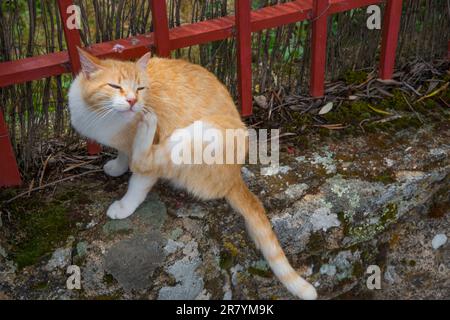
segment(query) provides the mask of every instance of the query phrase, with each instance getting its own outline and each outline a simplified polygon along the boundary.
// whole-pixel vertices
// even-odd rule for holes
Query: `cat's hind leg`
[[[145,199],[148,193],[153,186],[158,180],[156,177],[136,174],[133,174],[130,179],[128,189],[124,197],[120,200],[116,201],[111,205],[107,211],[107,215],[112,219],[124,219],[133,214],[138,207]]]
[[[124,153],[119,151],[117,158],[114,159],[109,161],[105,164],[103,168],[105,173],[109,176],[114,177],[118,177],[124,174],[128,171],[129,161],[128,156]]]

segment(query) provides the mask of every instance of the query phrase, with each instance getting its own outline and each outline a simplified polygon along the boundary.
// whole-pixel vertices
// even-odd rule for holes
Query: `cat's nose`
[[[136,98],[128,98],[125,100],[129,103],[130,107],[132,107],[136,104],[137,100]]]

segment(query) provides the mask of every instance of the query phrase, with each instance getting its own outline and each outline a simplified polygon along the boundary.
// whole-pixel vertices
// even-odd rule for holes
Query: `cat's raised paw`
[[[128,171],[128,164],[122,162],[118,159],[114,159],[109,161],[105,164],[103,168],[105,173],[109,176],[114,177],[118,177],[124,174]]]
[[[112,219],[117,220],[124,219],[128,217],[133,214],[134,210],[132,210],[126,206],[123,205],[121,201],[115,201],[115,202],[111,204],[107,211],[107,216]]]

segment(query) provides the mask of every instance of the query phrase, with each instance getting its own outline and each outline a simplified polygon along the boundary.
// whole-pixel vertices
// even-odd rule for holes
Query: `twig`
[[[424,122],[422,118],[420,116],[412,106],[407,99],[403,93],[402,94],[402,95],[405,101],[409,107],[414,113],[421,123],[423,124]]]
[[[39,181],[39,186],[42,186],[42,184],[45,172],[48,162],[52,156],[53,155],[49,155],[45,161],[43,167]]]
[[[75,175],[58,180],[38,187],[28,190],[6,201],[5,203],[8,204],[18,199],[31,193],[32,192],[38,191],[55,185],[59,183],[83,176],[94,173],[102,172],[104,170],[100,169],[96,169],[98,170],[94,170]]]

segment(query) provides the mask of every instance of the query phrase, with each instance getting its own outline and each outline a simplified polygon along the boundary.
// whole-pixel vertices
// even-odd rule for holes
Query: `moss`
[[[221,269],[228,270],[232,267],[234,263],[234,259],[232,255],[227,251],[222,251],[220,255],[219,265]]]
[[[273,275],[271,271],[270,270],[266,270],[262,269],[252,266],[250,266],[247,271],[251,274],[254,275],[261,276],[259,277],[271,278]]]
[[[341,218],[339,218],[344,220],[344,226],[348,226],[344,230],[344,234],[352,238],[354,243],[365,241],[369,240],[378,233],[384,231],[390,223],[396,220],[397,216],[398,209],[396,204],[392,203],[387,205],[382,214],[378,222],[373,224],[361,224],[356,226],[352,226],[348,221],[345,214],[341,214]]]
[[[47,281],[43,281],[32,285],[32,289],[35,290],[40,290],[38,291],[45,290],[49,287],[49,283]]]
[[[380,182],[384,184],[388,184],[396,182],[395,175],[392,170],[387,170],[375,176],[371,179],[376,182]]]
[[[307,251],[311,253],[318,252],[322,250],[323,250],[324,247],[326,247],[326,241],[323,235],[319,232],[316,232],[311,234],[309,240],[307,244]]]
[[[409,128],[419,128],[422,124],[416,115],[406,115],[399,118],[390,121],[382,122],[377,122],[371,123],[365,126],[364,127],[366,131],[371,132],[378,132],[380,131],[390,133],[394,133],[401,130]]]
[[[408,263],[409,266],[411,267],[415,267],[416,265],[416,261],[414,260],[410,260]]]
[[[365,271],[363,266],[361,262],[355,262],[352,267],[352,274],[353,276],[358,278],[364,275],[365,273]]]
[[[75,202],[79,204],[87,204],[91,203],[91,201],[89,195],[87,194],[78,187],[71,190],[66,191],[57,195],[55,199],[62,202],[68,201]]]
[[[232,257],[236,257],[239,253],[239,251],[235,245],[230,242],[226,241],[224,244],[225,249],[229,252]]]
[[[41,258],[53,251],[63,241],[69,236],[73,225],[68,218],[67,209],[59,203],[55,204],[51,203],[36,211],[22,216],[19,221],[18,228],[24,235],[17,243],[12,253],[13,259],[17,264],[19,268],[34,264]]]
[[[105,273],[103,277],[103,282],[109,286],[116,284],[117,284],[117,282],[115,278],[113,277],[114,276],[108,273]]]
[[[384,227],[388,224],[395,221],[397,217],[398,208],[396,203],[391,203],[389,204],[388,204],[382,215],[380,220],[380,224]]]
[[[346,72],[345,71],[343,78],[347,85],[356,84],[360,84],[366,81],[368,76],[367,72],[361,71],[362,70],[356,71],[350,70]]]
[[[410,111],[410,108],[407,102],[405,101],[403,92],[400,89],[396,88],[391,91],[392,97],[388,97],[380,100],[378,104],[382,109],[392,109],[398,111]]]

